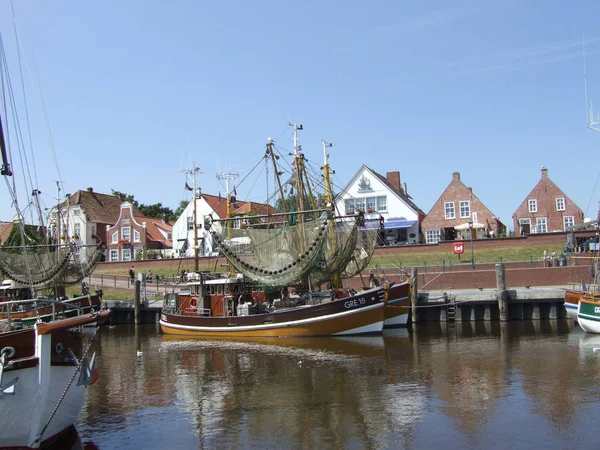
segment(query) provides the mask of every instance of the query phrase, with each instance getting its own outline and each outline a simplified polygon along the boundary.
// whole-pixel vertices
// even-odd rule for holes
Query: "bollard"
[[[411,323],[417,323],[417,303],[418,299],[417,280],[417,268],[412,268],[411,281],[412,281],[411,288],[411,300],[410,298],[411,306]]]
[[[504,264],[500,263],[495,265],[496,276],[497,290],[496,297],[498,302],[499,314],[499,320],[503,322],[508,320],[508,297],[506,289],[505,275],[505,271]]]

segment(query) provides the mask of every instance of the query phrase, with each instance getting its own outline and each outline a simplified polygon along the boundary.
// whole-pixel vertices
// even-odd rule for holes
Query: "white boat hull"
[[[0,399],[0,421],[2,428],[0,435],[0,447],[33,447],[37,437],[39,436],[51,415],[75,370],[74,366],[51,366],[49,382],[39,382],[40,367],[31,367],[18,370],[5,372],[3,379],[4,384],[18,376],[14,395],[3,395]],[[71,427],[77,418],[85,400],[86,386],[77,386],[77,377],[72,384],[42,436],[42,441],[47,441],[60,434]]]

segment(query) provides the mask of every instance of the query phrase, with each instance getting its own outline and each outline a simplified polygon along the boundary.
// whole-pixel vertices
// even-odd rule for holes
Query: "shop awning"
[[[412,227],[417,221],[415,220],[390,220],[384,223],[384,228],[387,230],[395,229],[408,228]]]
[[[461,231],[464,230],[469,230],[471,227],[470,228],[468,221],[467,223],[461,224],[454,227],[456,231],[457,230]],[[475,229],[481,229],[485,228],[485,225],[480,223],[472,223],[471,225],[474,230]]]

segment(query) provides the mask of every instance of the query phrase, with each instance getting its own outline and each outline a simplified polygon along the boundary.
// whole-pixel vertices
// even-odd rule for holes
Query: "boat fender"
[[[190,302],[190,304],[192,308],[196,308],[197,306],[197,297],[191,297]]]
[[[12,347],[9,346],[5,347],[1,350],[0,355],[2,357],[6,357],[6,360],[10,359],[14,357],[16,353],[15,349]]]

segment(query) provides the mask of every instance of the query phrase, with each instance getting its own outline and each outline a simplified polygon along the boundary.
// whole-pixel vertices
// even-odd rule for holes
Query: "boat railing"
[[[0,313],[6,314],[6,321],[10,324],[12,318],[12,314],[30,311],[38,311],[40,308],[40,303],[43,308],[50,305],[52,306],[51,316],[53,321],[55,319],[57,314],[62,312],[66,309],[76,310],[78,316],[86,312],[83,309],[92,307],[91,303],[88,305],[81,305],[63,302],[63,301],[51,298],[39,297],[34,299],[18,300],[13,300],[0,302]],[[57,305],[60,305],[60,309],[57,312]]]

